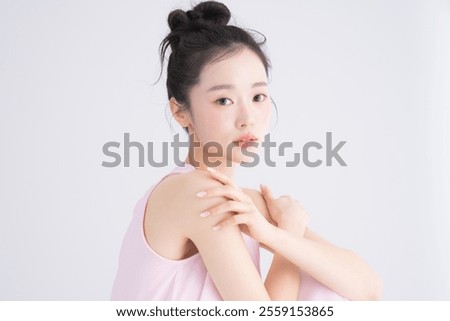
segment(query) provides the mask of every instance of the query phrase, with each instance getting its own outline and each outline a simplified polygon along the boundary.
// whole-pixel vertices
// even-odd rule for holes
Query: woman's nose
[[[255,122],[255,118],[254,111],[250,105],[245,103],[242,103],[239,109],[239,114],[237,118],[237,126],[238,128],[249,127],[253,126]]]

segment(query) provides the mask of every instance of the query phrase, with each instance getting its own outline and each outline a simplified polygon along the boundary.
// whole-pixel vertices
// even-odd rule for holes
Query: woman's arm
[[[191,239],[197,247],[210,276],[223,300],[272,300],[265,287],[257,268],[252,260],[244,242],[238,225],[232,226],[217,231],[211,230],[217,223],[233,216],[231,212],[218,213],[207,217],[200,217],[200,213],[205,210],[213,208],[227,200],[224,196],[217,196],[200,199],[195,196],[195,192],[222,185],[221,183],[212,179],[206,172],[197,171],[183,174],[174,184],[173,188],[175,192],[173,206],[180,206],[176,209],[183,214],[177,223],[185,237]],[[267,222],[266,226],[271,227]]]
[[[294,301],[298,300],[300,287],[301,275],[299,268],[279,254],[275,253],[272,260],[272,263],[266,278],[264,284],[272,300],[283,301]]]
[[[291,239],[291,245],[288,249],[284,247],[283,251],[292,251],[301,256],[293,262],[288,261],[297,266],[320,282],[336,292],[352,300],[375,300],[380,299],[382,284],[380,277],[354,252],[337,247],[330,242],[315,233],[306,227],[303,237],[303,246],[314,255],[309,255],[301,250],[301,246],[295,245],[295,241]],[[243,189],[250,196],[262,215],[272,222],[275,227],[277,223],[269,219],[270,215],[263,197],[259,191],[254,189]],[[292,253],[287,256],[267,245],[263,243],[260,243],[262,247],[275,254],[282,255],[287,260],[292,257]]]
[[[273,256],[272,263],[265,281],[265,286],[268,292],[273,299],[274,300],[281,300],[285,301],[294,300],[298,300],[301,281],[301,276],[300,269],[294,264],[285,258],[280,253],[275,252]],[[288,232],[295,237],[296,235],[300,235],[301,232],[295,229],[295,227],[285,226],[280,225],[282,226],[278,227]]]
[[[273,254],[272,263],[267,274],[264,285],[273,300],[285,300],[283,301],[297,300],[299,294],[301,279],[301,274],[298,267],[278,253],[274,253],[272,249],[261,243],[259,245]],[[263,216],[273,225],[277,226],[277,224],[270,216],[264,201],[260,192],[253,189],[243,188],[244,193],[251,197],[253,202]],[[246,225],[240,225],[241,229],[244,233],[248,233]],[[292,234],[300,234],[300,231],[290,230]],[[284,229],[289,230],[290,227],[286,226]]]
[[[273,299],[286,301],[289,300],[298,300],[300,288],[301,278],[300,270],[296,265],[289,261],[280,254],[275,252],[273,256],[272,263],[266,278],[265,285],[267,290]],[[279,223],[273,220],[273,216],[269,215],[272,224],[298,238],[302,238],[305,228],[305,224],[291,224],[291,222],[283,221]],[[271,192],[267,189],[261,186],[261,189],[265,202],[259,206],[264,205],[266,203],[278,202],[273,197]]]
[[[345,297],[352,300],[374,300],[379,299],[381,291],[381,281],[377,274],[360,258],[352,252],[335,246],[310,240],[303,237],[305,226],[303,227],[300,239],[266,221],[249,196],[243,196],[244,192],[236,186],[226,175],[215,173],[213,177],[224,184],[211,189],[204,195],[214,198],[227,196],[228,200],[223,199],[224,203],[217,208],[218,214],[227,209],[233,208],[230,213],[235,211],[239,213],[222,220],[219,225],[224,227],[223,232],[228,228],[233,228],[240,224],[246,224],[248,230],[254,239],[264,244],[275,251],[320,282]],[[285,217],[299,226],[303,224],[305,214],[298,202],[287,196],[276,200],[267,205],[275,208],[270,209],[270,216],[275,215],[275,219],[281,222]],[[300,208],[299,216],[293,212]],[[288,214],[282,209],[289,209]]]
[[[240,236],[239,224],[246,227],[246,233],[258,241],[265,238],[269,233],[271,225],[259,212],[252,200],[243,190],[236,186],[230,178],[217,172],[210,174],[218,180],[207,183],[215,186],[207,186],[197,196],[203,198],[202,206],[211,212],[200,223],[196,217],[182,225],[189,231],[187,236],[197,244],[212,277],[222,296],[226,296],[227,291],[230,291],[230,298],[237,296],[249,300],[252,294],[261,299],[260,293],[264,294],[272,300],[298,300],[299,284],[301,275],[297,266],[276,253],[263,291],[260,286],[261,281],[260,276],[256,277],[256,273],[251,272],[253,265],[249,263],[247,250],[242,246],[243,242],[236,236],[236,232]],[[223,255],[227,256],[225,262],[234,269],[223,273]],[[295,235],[298,226],[294,224],[285,227]],[[221,226],[220,231],[216,232],[216,236],[211,231],[211,226]],[[200,192],[199,187],[188,184],[195,191]],[[191,204],[198,205],[196,201],[192,200]],[[233,249],[238,248],[237,254]],[[196,176],[202,174],[196,172]],[[197,177],[199,182],[201,177]]]
[[[267,239],[264,243],[278,253],[320,282],[341,295],[351,300],[379,300],[381,297],[381,291],[382,285],[380,277],[357,255],[354,252],[334,246],[304,238],[298,238],[289,233],[271,225],[271,232],[267,234]]]
[[[226,237],[229,233],[229,229],[240,231],[238,225],[246,225],[246,233],[258,241],[265,237],[271,224],[259,212],[251,197],[246,194],[244,190],[239,188],[230,178],[223,174],[214,170],[210,173],[218,182],[223,183],[215,187],[208,187],[196,196],[206,199],[221,200],[223,200],[222,204],[211,207],[211,203],[207,206],[210,212],[207,217],[214,217],[213,221],[215,225],[223,227],[222,231],[216,234],[222,234]],[[275,254],[272,264],[264,285],[268,294],[272,300],[297,300],[299,292],[301,274],[297,266],[293,264],[280,255]],[[209,230],[206,232],[202,230],[201,232],[195,231],[189,238],[195,242],[195,235],[208,235],[205,239],[209,243],[218,241],[221,242],[222,236],[218,239],[214,239]],[[300,230],[304,231],[304,226],[299,226],[295,224],[284,227],[294,235]],[[223,244],[227,242],[222,242],[222,248],[219,243],[214,247],[219,249],[228,250],[228,248],[223,248]],[[203,226],[202,224],[196,224],[194,219],[195,228]],[[221,217],[218,215],[229,214],[232,216],[225,217]],[[229,252],[230,257],[236,258]],[[223,195],[228,198],[223,199]],[[202,243],[201,239],[197,242]],[[299,236],[303,235],[302,231]],[[217,259],[212,261],[217,262]]]

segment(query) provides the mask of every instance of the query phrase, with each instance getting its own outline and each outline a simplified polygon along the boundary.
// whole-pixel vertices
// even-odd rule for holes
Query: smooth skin
[[[266,204],[271,217],[277,222],[278,228],[271,224],[266,220],[260,218],[264,216],[250,205],[254,203],[233,183],[231,179],[217,171],[210,170],[212,176],[224,185],[216,187],[195,194],[201,198],[224,196],[229,200],[209,210],[210,215],[217,215],[231,209],[235,214],[231,217],[223,220],[211,228],[218,231],[240,224],[245,224],[249,235],[260,242],[273,253],[278,253],[322,283],[342,295],[353,300],[379,300],[381,295],[381,281],[375,272],[361,259],[351,251],[339,248],[324,240],[306,228],[306,223],[308,219],[308,215],[297,200],[292,200],[289,195],[275,199],[267,186],[261,185],[262,195]]]
[[[301,289],[300,269],[338,293],[352,300],[374,300],[380,298],[381,280],[371,268],[353,252],[335,246],[306,228],[308,215],[297,201],[288,196],[274,199],[267,187],[259,190],[238,188],[234,183],[234,171],[243,162],[253,160],[238,147],[226,154],[226,147],[243,134],[250,133],[262,141],[269,123],[271,105],[265,70],[257,55],[245,48],[236,54],[207,65],[201,71],[199,84],[192,87],[189,93],[191,108],[187,109],[172,97],[169,101],[172,114],[181,127],[186,127],[200,147],[189,153],[186,162],[194,166],[197,170],[169,176],[156,186],[148,200],[144,220],[144,231],[147,242],[155,251],[169,259],[178,260],[199,254],[223,300],[296,300]],[[264,283],[247,250],[241,232],[247,233],[275,255]],[[209,158],[209,162],[218,161],[215,174],[208,171],[203,148],[207,142],[215,142],[221,145],[225,154]],[[195,194],[203,191],[208,193],[201,198]],[[212,211],[209,216],[200,216],[207,210]],[[212,228],[220,225],[218,231]],[[255,151],[255,146],[247,149]]]

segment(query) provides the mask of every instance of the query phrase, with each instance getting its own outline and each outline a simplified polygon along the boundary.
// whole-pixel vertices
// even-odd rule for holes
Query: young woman
[[[286,196],[274,198],[268,187],[260,186],[261,191],[238,187],[234,182],[234,171],[241,163],[251,161],[250,152],[254,152],[266,133],[271,113],[271,102],[267,80],[270,63],[258,44],[246,30],[228,24],[231,12],[220,2],[206,1],[187,11],[175,10],[169,14],[168,21],[171,31],[161,44],[161,64],[167,49],[171,49],[167,70],[167,91],[172,115],[190,136],[191,147],[184,163],[176,167],[149,189],[138,203],[121,249],[117,274],[111,295],[112,300],[374,300],[380,299],[381,285],[380,278],[361,258],[351,251],[333,245],[307,228],[307,214],[296,199]],[[259,250],[260,245],[274,254],[272,263],[265,280],[260,279]]]

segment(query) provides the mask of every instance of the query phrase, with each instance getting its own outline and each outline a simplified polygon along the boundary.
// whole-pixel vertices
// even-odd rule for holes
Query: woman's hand
[[[201,214],[201,216],[207,218],[220,213],[229,212],[236,212],[233,216],[221,222],[213,227],[213,230],[219,230],[228,226],[241,224],[245,224],[247,226],[248,234],[257,241],[262,243],[266,243],[268,235],[273,227],[258,210],[251,198],[251,197],[244,193],[228,176],[213,169],[209,168],[208,169],[213,178],[224,184],[223,186],[215,187],[196,193],[198,197],[222,196],[228,198],[226,202],[209,209]]]
[[[261,184],[260,187],[262,195],[266,203],[266,205],[272,219],[276,222],[278,227],[299,237],[303,237],[309,219],[309,215],[303,208],[298,200],[292,198],[288,195],[283,195],[276,199],[273,197],[272,193],[268,187]]]

